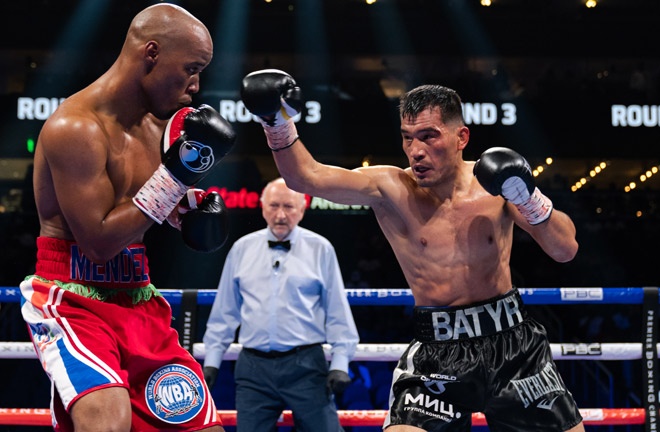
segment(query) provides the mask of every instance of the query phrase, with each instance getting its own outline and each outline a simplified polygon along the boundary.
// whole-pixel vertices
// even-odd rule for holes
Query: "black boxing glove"
[[[219,370],[218,368],[209,366],[205,366],[204,368],[203,366],[203,371],[204,379],[209,389],[210,390],[213,386],[216,380]]]
[[[242,100],[245,106],[258,120],[264,128],[269,147],[274,151],[280,151],[293,145],[298,139],[297,130],[293,118],[301,112],[303,106],[301,89],[297,85],[294,79],[288,73],[275,69],[266,69],[253,72],[243,78],[240,92]]]
[[[211,192],[205,194],[195,208],[184,213],[181,217],[181,230],[184,243],[193,250],[206,253],[213,252],[221,248],[227,240],[228,234],[228,219],[226,206],[221,196],[216,192]]]
[[[176,112],[168,122],[162,140],[162,162],[159,167],[133,198],[133,202],[148,216],[159,224],[163,222],[177,205],[190,186],[203,179],[222,159],[231,149],[236,139],[236,135],[231,125],[216,111],[208,105],[203,105],[197,109],[190,107],[183,108]]]
[[[178,204],[175,211],[172,211],[167,218],[168,223],[176,229],[181,230],[181,216],[189,211],[197,209],[202,202],[207,193],[204,189],[194,188],[189,188]]]
[[[542,194],[535,184],[529,164],[522,156],[510,149],[502,147],[495,147],[484,151],[473,167],[473,172],[479,182],[490,194],[495,196],[500,195],[515,206],[531,225],[536,225],[548,219],[553,209],[552,201]]]
[[[197,188],[190,188],[186,193],[179,203],[177,207],[178,212],[181,216],[189,211],[197,209],[207,195],[207,193],[205,190]]]

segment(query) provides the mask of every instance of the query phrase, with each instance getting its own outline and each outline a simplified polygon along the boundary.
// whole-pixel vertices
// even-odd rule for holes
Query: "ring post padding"
[[[194,342],[196,338],[197,306],[197,300],[198,294],[196,289],[188,289],[182,290],[181,305],[179,316],[179,322],[178,326],[179,332],[179,341],[182,347],[187,350],[192,354]]]
[[[657,362],[658,356],[656,347],[657,339],[657,322],[658,288],[654,287],[644,287],[644,296],[642,305],[644,329],[644,339],[642,345],[642,349],[643,391],[644,406],[646,411],[645,422],[645,430],[648,432],[657,431],[658,411],[658,391]]]

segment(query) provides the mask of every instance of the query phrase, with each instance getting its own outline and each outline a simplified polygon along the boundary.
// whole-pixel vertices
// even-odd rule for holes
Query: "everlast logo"
[[[455,310],[443,311],[433,311],[432,320],[435,336],[435,340],[440,341],[477,337],[498,332],[522,322],[523,318],[516,296],[508,296],[493,303]]]
[[[510,382],[514,385],[525,408],[537,401],[537,407],[547,409],[551,409],[556,397],[549,400],[546,396],[552,393],[561,392],[565,390],[561,379],[552,364],[548,362],[541,372],[532,376],[518,380],[513,380]]]
[[[120,283],[142,282],[148,280],[148,271],[144,247],[130,247],[123,250],[111,260],[103,264],[96,264],[89,260],[80,250],[76,244],[71,246],[71,256],[70,279],[74,281],[80,281],[90,283],[99,283],[103,282]]]

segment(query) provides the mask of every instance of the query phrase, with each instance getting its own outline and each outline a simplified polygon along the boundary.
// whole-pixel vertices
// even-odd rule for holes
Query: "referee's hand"
[[[350,385],[351,381],[350,376],[346,372],[339,370],[330,370],[327,377],[327,386],[330,391],[334,393],[339,394],[343,393],[348,386]]]
[[[204,366],[203,371],[204,379],[209,389],[210,390],[213,386],[216,380],[219,369],[215,367],[208,366]]]

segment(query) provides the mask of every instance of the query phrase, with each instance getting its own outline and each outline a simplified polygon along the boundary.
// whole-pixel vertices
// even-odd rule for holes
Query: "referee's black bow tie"
[[[270,248],[275,248],[280,247],[287,250],[290,250],[291,245],[289,240],[281,241],[270,241],[269,239],[268,244]]]

